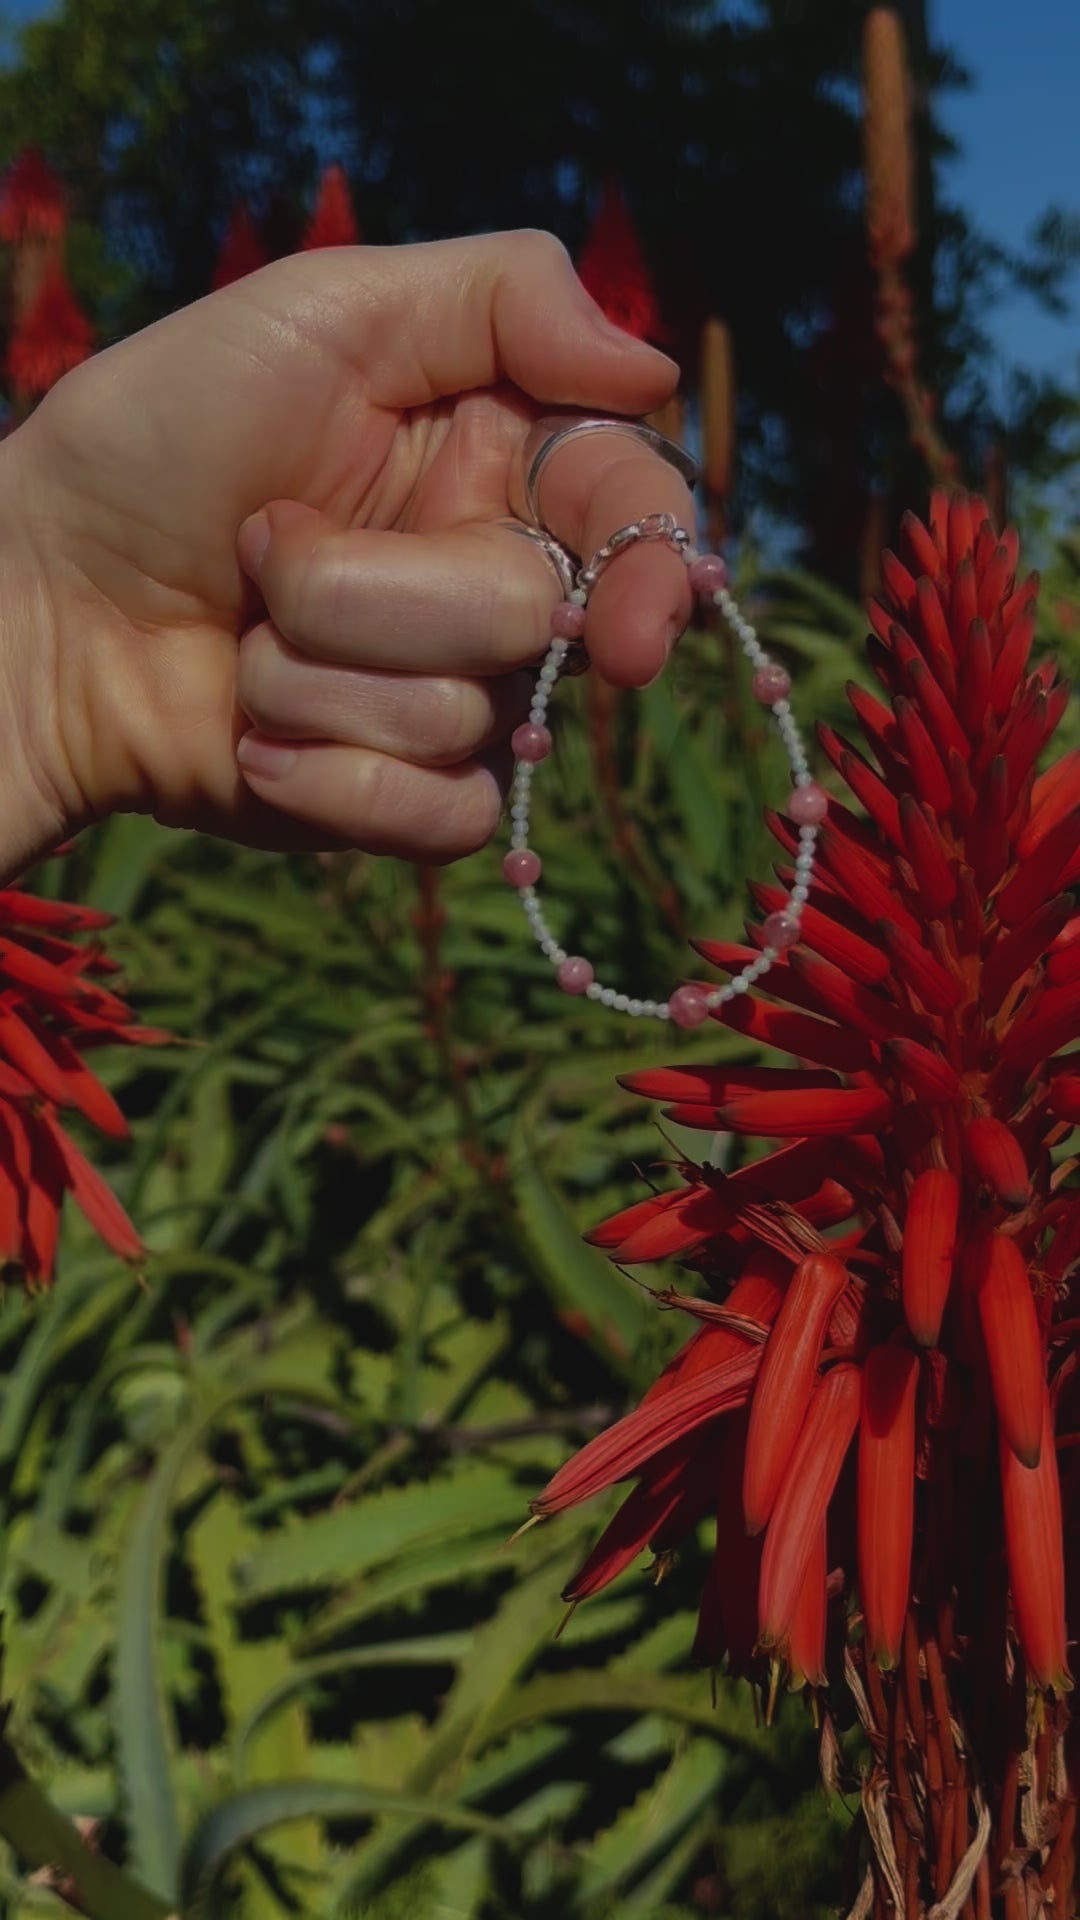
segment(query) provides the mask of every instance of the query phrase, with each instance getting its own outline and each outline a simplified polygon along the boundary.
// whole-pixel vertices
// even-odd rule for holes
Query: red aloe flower
[[[75,298],[62,267],[55,262],[48,272],[32,305],[13,331],[8,345],[7,370],[12,383],[27,395],[42,396],[66,373],[88,358],[92,351],[93,332],[90,322]]]
[[[315,208],[301,242],[302,250],[357,244],[361,239],[346,175],[340,165],[332,165],[325,170],[321,179]]]
[[[267,264],[269,257],[262,243],[250,209],[243,201],[238,201],[234,207],[219,251],[211,281],[211,288],[215,291],[231,284]]]
[[[9,168],[0,187],[0,238],[12,245],[29,238],[58,238],[66,225],[66,196],[62,184],[49,166],[40,150],[33,146],[22,149]]]
[[[29,1286],[47,1285],[52,1277],[62,1200],[68,1190],[104,1242],[121,1257],[136,1260],[144,1253],[141,1240],[117,1200],[64,1129],[63,1115],[75,1111],[112,1138],[126,1138],[128,1125],[114,1099],[88,1068],[83,1053],[103,1042],[165,1043],[169,1034],[135,1026],[129,1005],[100,980],[115,968],[98,943],[78,944],[66,935],[92,933],[110,924],[109,915],[8,889],[0,891],[0,1269],[17,1268]]]
[[[589,1235],[621,1263],[683,1256],[725,1295],[719,1307],[670,1293],[663,1298],[706,1320],[641,1406],[563,1467],[534,1505],[544,1515],[635,1475],[639,1483],[568,1592],[582,1598],[626,1568],[638,1547],[667,1552],[705,1511],[717,1513],[717,1544],[702,1601],[696,1652],[763,1680],[786,1662],[793,1685],[815,1685],[844,1658],[875,1756],[865,1786],[870,1874],[857,1910],[872,1915],[1075,1913],[1066,1577],[1080,1576],[1067,1518],[1080,1471],[1062,1487],[1058,1446],[1080,1428],[1080,1184],[1064,1143],[1080,1115],[1080,921],[1080,752],[1038,771],[1068,696],[1051,663],[1030,667],[1037,579],[1017,577],[1017,536],[994,533],[981,500],[935,495],[928,528],[906,516],[899,557],[887,553],[868,653],[888,703],[852,688],[861,749],[823,728],[820,742],[855,804],[830,799],[800,941],[750,994],[714,1015],[749,1038],[796,1055],[794,1069],[731,1064],[650,1070],[623,1079],[682,1124],[780,1142],[729,1172],[685,1163],[680,1186],[630,1208]],[[763,916],[782,904],[800,829],[774,816],[781,886],[752,889]],[[698,942],[706,958],[735,973],[763,944],[753,923],[746,944]],[[760,1284],[764,1256],[771,1296],[744,1310],[741,1290]]]
[[[669,336],[663,322],[657,293],[637,234],[624,199],[618,187],[610,183],[603,190],[599,209],[576,266],[580,280],[611,322],[637,338],[660,342]]]

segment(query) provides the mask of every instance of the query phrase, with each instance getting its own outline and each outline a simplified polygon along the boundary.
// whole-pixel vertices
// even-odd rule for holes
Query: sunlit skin
[[[63,380],[0,450],[0,550],[4,612],[0,641],[0,881],[83,825],[115,810],[146,810],[164,822],[278,849],[344,846],[444,862],[485,845],[499,821],[509,736],[528,706],[527,666],[543,652],[559,584],[541,552],[497,523],[525,511],[523,443],[534,418],[557,407],[637,415],[663,404],[678,380],[672,361],[608,325],[551,236],[526,232],[392,249],[340,248],[282,259],[95,357]],[[646,512],[669,511],[688,523],[693,504],[674,470],[628,435],[607,434],[568,444],[545,467],[541,506],[551,529],[577,553],[593,551],[616,527]],[[630,553],[602,581],[590,606],[587,642],[597,669],[616,685],[640,685],[656,675],[690,614],[685,569],[674,554],[653,545]],[[271,764],[267,740],[296,749],[290,761]]]

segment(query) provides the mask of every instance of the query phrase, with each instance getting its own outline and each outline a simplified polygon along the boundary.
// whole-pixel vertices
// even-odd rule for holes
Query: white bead
[[[575,588],[568,597],[571,603],[575,605],[582,606],[587,605],[587,592],[582,588]]]
[[[595,1001],[599,1001],[604,990],[600,984],[595,980],[590,983],[586,989],[586,997],[591,1000]]]
[[[799,908],[806,903],[809,897],[809,889],[804,883],[797,883],[790,892],[789,900],[792,907]]]
[[[600,995],[600,1003],[609,1009],[614,1007],[618,996],[613,988],[603,988]]]
[[[668,1002],[663,1002],[658,1004],[655,1010],[655,1017],[662,1021],[666,1021],[670,1019],[670,1007]]]

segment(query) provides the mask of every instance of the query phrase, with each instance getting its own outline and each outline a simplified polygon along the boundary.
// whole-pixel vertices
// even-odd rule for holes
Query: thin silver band
[[[539,484],[543,469],[556,448],[568,440],[599,433],[617,433],[634,438],[673,467],[688,486],[693,486],[698,476],[697,465],[685,449],[643,422],[618,417],[554,415],[544,417],[534,423],[525,441],[524,454],[526,469],[525,491],[528,507],[538,528],[546,528],[539,504]]]
[[[576,569],[574,559],[565,548],[548,533],[538,526],[532,526],[515,518],[505,518],[497,523],[500,527],[527,538],[542,551],[556,573],[564,600],[568,597],[574,586]]]

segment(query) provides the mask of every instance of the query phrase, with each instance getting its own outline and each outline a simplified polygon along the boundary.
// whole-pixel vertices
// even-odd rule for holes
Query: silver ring
[[[497,524],[509,531],[525,536],[542,551],[556,572],[564,601],[574,588],[576,570],[575,559],[554,537],[538,526],[531,526],[515,518],[501,519]]]
[[[525,490],[528,507],[538,528],[547,530],[539,508],[538,488],[543,468],[556,448],[568,440],[602,432],[616,432],[633,437],[667,462],[690,487],[694,486],[698,476],[697,464],[684,448],[641,421],[621,417],[553,415],[544,417],[535,422],[526,439],[524,449],[526,468]]]

